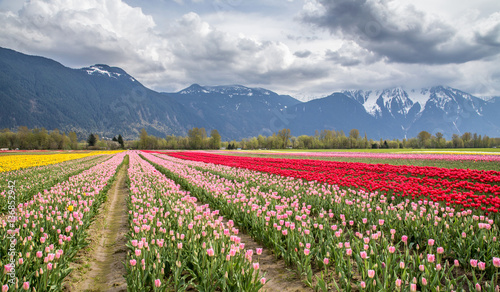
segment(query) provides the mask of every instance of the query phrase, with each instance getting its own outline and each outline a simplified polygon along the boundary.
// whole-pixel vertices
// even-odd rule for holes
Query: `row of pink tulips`
[[[208,205],[197,204],[197,199],[184,191],[176,184],[157,171],[148,163],[140,158],[137,153],[131,153],[130,158],[129,174],[130,180],[130,201],[129,205],[130,239],[127,245],[130,249],[126,263],[128,288],[133,291],[164,291],[170,289],[177,291],[184,291],[191,288],[201,291],[258,291],[266,281],[260,275],[259,264],[253,260],[258,256],[258,251],[246,250],[244,244],[238,236],[238,231],[230,220],[226,224],[217,210],[211,210]]]
[[[99,205],[105,200],[107,191],[118,167],[123,161],[125,153],[120,153],[108,160],[90,168],[36,195],[29,201],[18,204],[14,214],[2,220],[0,227],[0,237],[2,244],[0,248],[0,263],[4,271],[0,275],[0,281],[2,285],[2,291],[30,290],[35,291],[59,291],[62,287],[62,281],[70,273],[69,264],[79,249],[86,245],[85,239],[86,235],[85,231],[98,210]]]

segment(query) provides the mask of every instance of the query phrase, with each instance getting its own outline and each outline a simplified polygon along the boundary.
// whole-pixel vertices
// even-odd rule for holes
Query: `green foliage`
[[[120,134],[117,139],[117,141],[121,146],[122,149],[124,149],[124,142],[122,137],[121,134]]]
[[[205,128],[195,128],[197,127],[190,129],[188,132],[189,143],[190,149],[201,149],[206,148],[204,141],[207,137],[206,131]]]
[[[89,147],[94,147],[96,144],[97,140],[94,134],[91,133],[88,138],[87,141]]]

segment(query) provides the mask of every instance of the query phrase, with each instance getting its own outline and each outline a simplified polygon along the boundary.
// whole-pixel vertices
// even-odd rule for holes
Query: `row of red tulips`
[[[463,209],[480,209],[486,213],[498,213],[500,209],[500,173],[491,171],[474,171],[466,169],[449,170],[432,167],[422,167],[396,166],[381,164],[372,164],[290,159],[282,159],[247,157],[218,155],[200,152],[180,152],[176,153],[169,153],[170,156],[183,159],[206,162],[276,174],[282,176],[321,182],[373,192],[377,191],[388,195],[394,195],[400,197],[410,197],[414,199],[425,198],[433,201],[444,202],[447,206],[458,205]]]

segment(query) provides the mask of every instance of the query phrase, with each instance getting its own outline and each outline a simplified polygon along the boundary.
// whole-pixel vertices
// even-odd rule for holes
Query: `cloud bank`
[[[278,92],[298,96],[323,96],[340,89],[372,88],[376,89],[396,86],[419,87],[446,84],[474,93],[489,95],[500,95],[500,55],[500,13],[498,4],[483,3],[481,10],[462,4],[466,8],[458,19],[445,11],[432,10],[432,1],[423,0],[418,2],[387,0],[281,0],[246,2],[235,0],[199,1],[168,1],[154,0],[140,7],[141,1],[127,0],[30,0],[17,10],[12,3],[0,5],[0,45],[26,53],[50,57],[70,67],[82,67],[97,63],[103,63],[121,67],[146,85],[160,91],[175,91],[194,83],[209,85],[234,84],[265,87]],[[446,5],[453,6],[456,1],[442,0]]]

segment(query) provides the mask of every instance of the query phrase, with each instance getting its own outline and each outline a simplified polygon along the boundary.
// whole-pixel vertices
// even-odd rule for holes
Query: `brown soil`
[[[90,227],[88,231],[90,244],[84,249],[79,252],[75,261],[76,262],[70,266],[74,269],[64,282],[64,291],[127,291],[127,285],[124,275],[127,273],[123,264],[126,259],[127,249],[125,245],[127,241],[125,236],[128,231],[128,221],[127,204],[126,199],[128,195],[128,190],[126,185],[127,167],[122,167],[117,176],[117,178],[108,193],[108,199],[101,207],[96,220]]]
[[[271,251],[255,241],[253,238],[246,234],[240,232],[238,235],[243,243],[245,243],[245,249],[254,249],[253,261],[259,262],[259,269],[261,270],[261,274],[265,274],[267,281],[261,291],[274,292],[274,291],[285,292],[314,291],[314,290],[306,286],[291,268],[287,266],[283,260],[277,260],[275,256]],[[259,256],[255,254],[255,248],[263,248],[263,253]]]

